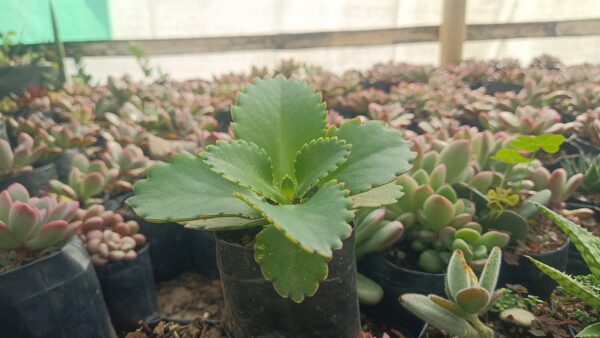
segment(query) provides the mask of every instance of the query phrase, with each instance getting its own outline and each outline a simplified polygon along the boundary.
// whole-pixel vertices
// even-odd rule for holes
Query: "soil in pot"
[[[158,301],[160,312],[160,317],[165,318],[171,318],[191,320],[197,318],[220,320],[225,320],[225,316],[221,284],[218,279],[211,279],[194,272],[187,272],[171,280],[158,284]]]
[[[196,319],[192,321],[180,321],[162,320],[156,323],[149,323],[151,324],[142,323],[140,328],[134,332],[128,333],[124,338],[229,338],[221,324],[210,321],[200,319]]]
[[[36,167],[31,171],[17,176],[7,177],[0,179],[0,191],[5,189],[13,183],[20,183],[29,191],[32,196],[40,196],[44,194],[48,191],[48,185],[50,180],[57,179],[57,172],[54,163],[50,162]]]
[[[555,289],[551,296],[552,305],[556,313],[556,317],[566,322],[571,326],[572,330],[576,333],[580,331],[587,326],[595,323],[600,322],[600,311],[599,311],[575,298],[568,295],[560,288]],[[578,280],[586,284],[590,284],[589,281],[592,276],[578,276]]]
[[[568,250],[569,242],[567,238],[552,222],[541,215],[537,215],[534,220],[533,224],[529,227],[529,232],[525,240],[518,240],[516,245],[507,248],[503,250],[503,260],[499,283],[499,288],[506,284],[520,284],[527,288],[531,294],[537,295],[543,298],[547,298],[556,286],[555,282],[544,274],[523,255],[528,255],[563,272],[566,267],[568,259]]]
[[[74,238],[57,251],[35,261],[23,265],[16,269],[0,274],[0,332],[3,337],[70,337],[109,338],[116,337],[101,291],[92,263],[80,239]]]
[[[158,314],[158,306],[156,289],[154,281],[148,244],[138,251],[138,255],[136,259],[128,262],[112,262],[105,266],[95,268],[96,272],[101,285],[105,302],[110,313],[112,322],[116,330],[121,331],[131,330],[136,328],[139,321],[149,321],[157,318]]]
[[[241,245],[243,239],[249,236],[248,232],[238,232],[230,231],[217,234],[217,258],[228,321],[228,326],[233,336],[240,338],[261,336],[274,337],[309,337],[313,338],[324,337],[346,337],[351,338],[360,336],[360,323],[358,301],[356,289],[356,267],[354,249],[354,237],[345,240],[342,249],[334,252],[332,260],[328,264],[328,278],[319,284],[319,289],[314,296],[305,298],[302,303],[295,303],[287,298],[283,298],[276,293],[272,284],[264,279],[259,267],[254,258],[254,249]]]

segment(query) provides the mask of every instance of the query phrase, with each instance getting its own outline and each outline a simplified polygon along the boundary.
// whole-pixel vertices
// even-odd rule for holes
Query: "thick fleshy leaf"
[[[21,201],[19,202],[27,203],[30,197],[28,191],[24,186],[19,183],[15,183],[13,184],[7,188],[7,190],[11,198],[12,202]]]
[[[465,259],[462,251],[457,249],[453,253],[448,264],[446,278],[448,287],[452,300],[456,300],[456,295],[462,290],[471,287],[474,283],[471,269]]]
[[[272,165],[271,160],[264,151],[254,144],[243,140],[236,140],[232,141],[218,141],[216,145],[212,145],[208,147],[206,152],[202,153],[201,156],[209,167],[215,172],[221,175],[227,180],[249,189],[272,200],[278,200],[278,195],[273,183]]]
[[[600,310],[600,296],[597,292],[568,275],[552,267],[534,259],[534,258],[527,256],[543,273],[558,283],[560,287],[564,289],[568,294],[593,307],[596,309]]]
[[[419,318],[437,328],[445,331],[451,335],[466,338],[479,338],[480,336],[477,331],[475,331],[467,321],[455,315],[448,310],[436,304],[426,296],[417,294],[405,294],[400,297],[400,303],[407,309]]]
[[[361,304],[368,305],[374,305],[380,302],[383,297],[384,290],[377,283],[365,276],[360,273],[357,273],[356,278],[356,285],[358,297]]]
[[[36,226],[40,218],[39,211],[27,204],[17,201],[12,205],[9,216],[9,226],[15,239],[20,242],[24,242]]]
[[[237,138],[252,142],[265,151],[272,160],[274,181],[277,185],[287,174],[293,178],[296,155],[303,145],[323,135],[326,127],[326,115],[325,106],[321,101],[321,95],[305,84],[296,81],[288,80],[281,76],[259,80],[252,84],[246,85],[243,92],[238,93],[236,103],[232,108],[232,129]]]
[[[232,216],[253,219],[258,218],[257,212],[238,199],[233,197],[234,193],[250,193],[246,189],[226,180],[218,174],[212,171],[200,157],[193,157],[185,155],[174,155],[168,165],[156,165],[151,168],[147,179],[139,181],[134,187],[135,196],[129,198],[127,202],[139,216],[151,221],[186,221],[224,216]]]
[[[600,337],[600,323],[597,323],[590,325],[585,328],[576,335],[577,338],[595,338]]]
[[[342,186],[334,181],[329,181],[320,187],[318,191],[301,204],[291,205],[273,205],[252,195],[235,195],[258,211],[272,225],[294,243],[298,243],[305,250],[311,253],[316,253],[327,258],[332,258],[332,251],[342,248],[342,241],[351,235],[352,228],[348,223],[352,218],[352,214],[349,209],[351,205]]]
[[[40,230],[35,237],[25,243],[25,247],[31,250],[39,250],[54,245],[68,237],[68,223],[63,220],[57,220],[50,223],[45,224]]]
[[[8,220],[11,206],[12,205],[12,201],[8,191],[5,190],[0,193],[0,222],[3,222],[4,224],[8,224]]]
[[[2,222],[0,222],[0,251],[6,251],[13,250],[19,247],[20,243],[12,236],[12,232],[8,227],[7,225]]]
[[[500,247],[494,247],[491,252],[484,267],[479,279],[479,286],[487,290],[489,294],[493,294],[496,288],[497,283],[500,271],[501,263],[502,259]]]
[[[96,196],[102,192],[103,188],[104,177],[99,173],[94,172],[86,175],[85,176],[82,182],[82,197],[85,199]]]
[[[246,218],[232,217],[216,217],[218,218],[202,219],[184,223],[186,228],[207,231],[222,231],[244,229],[269,224],[263,219],[251,220]]]
[[[345,140],[352,145],[350,157],[339,168],[329,175],[327,179],[336,179],[346,184],[346,188],[350,190],[352,194],[363,192],[390,182],[411,168],[410,162],[417,154],[410,151],[411,146],[409,142],[404,139],[401,133],[395,130],[386,129],[380,121],[370,121],[362,123],[357,118],[344,124],[339,128],[332,128],[327,135]]]
[[[304,145],[299,152],[295,162],[295,175],[298,185],[296,193],[296,197],[301,198],[309,189],[317,184],[346,160],[350,154],[350,150],[351,146],[344,141],[336,138],[318,138]]]
[[[394,181],[355,195],[351,196],[352,208],[375,208],[396,203],[398,199],[404,195],[402,186],[398,184]]]
[[[317,254],[307,252],[284,236],[281,232],[270,226],[263,229],[256,237],[255,248],[255,260],[260,265],[263,276],[268,280],[272,282],[277,293],[283,297],[290,297],[294,302],[301,303],[305,297],[314,295],[317,291],[320,282],[326,279],[328,272],[327,259]]]
[[[9,142],[3,139],[0,139],[0,173],[6,172],[12,169],[13,163],[13,152]]]
[[[490,293],[486,289],[478,287],[472,287],[460,291],[455,295],[456,302],[461,308],[464,312],[471,314],[477,314],[484,309],[487,305],[490,299]]]

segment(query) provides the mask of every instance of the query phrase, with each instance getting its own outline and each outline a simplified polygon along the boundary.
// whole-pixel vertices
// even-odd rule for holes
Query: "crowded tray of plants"
[[[4,90],[0,102],[0,337],[366,337],[600,337],[600,65],[566,66],[551,56],[540,56],[524,67],[514,60],[472,61],[443,68],[397,63],[378,64],[365,71],[350,70],[338,75],[317,66],[286,60],[272,69],[254,67],[249,73],[218,75],[211,80],[174,81],[139,59],[147,79],[109,78],[101,85],[93,85],[80,62],[78,75],[61,88],[39,79]],[[5,72],[29,65],[3,54]]]

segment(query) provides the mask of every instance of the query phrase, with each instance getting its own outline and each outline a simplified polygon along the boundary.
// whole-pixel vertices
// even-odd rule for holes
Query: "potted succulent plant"
[[[16,148],[12,148],[10,144],[7,140],[0,139],[0,189],[3,189],[16,182],[20,183],[26,187],[33,195],[47,190],[49,181],[56,178],[57,176],[54,164],[50,163],[35,167],[46,152],[47,146],[44,144],[35,145],[32,137],[25,133],[20,133],[18,137]]]
[[[82,221],[74,219],[79,207],[77,202],[59,202],[53,197],[32,198],[22,185],[16,183],[0,193],[0,298],[4,300],[0,312],[3,319],[0,323],[0,330],[6,337],[52,337],[59,336],[82,337],[116,337],[105,305],[100,292],[100,286],[91,261],[79,239],[75,238],[71,239],[80,229]]]
[[[138,232],[140,228],[139,224],[134,220],[125,221],[120,214],[108,210],[96,203],[85,210],[79,210],[73,218],[82,222],[79,236],[84,243],[94,265],[113,324],[117,330],[121,331],[134,329],[141,320],[146,321],[155,319],[158,313],[158,303],[149,251],[145,236]]]
[[[147,178],[134,185],[135,196],[127,201],[141,217],[151,221],[176,221],[196,229],[217,231],[217,257],[230,329],[236,337],[267,335],[303,337],[359,336],[360,328],[356,290],[354,247],[351,222],[353,210],[365,204],[378,205],[393,203],[401,194],[400,187],[395,184],[395,179],[410,168],[408,161],[415,157],[399,132],[384,129],[382,123],[353,120],[338,127],[326,128],[326,112],[320,96],[304,84],[278,76],[257,81],[238,94],[236,105],[232,110],[232,128],[237,140],[218,142],[196,157],[181,155],[173,156],[170,164],[153,166]]]
[[[386,206],[388,219],[398,221],[405,227],[405,235],[399,242],[380,253],[373,253],[364,257],[361,269],[367,277],[371,278],[383,288],[383,301],[377,307],[377,312],[391,322],[397,322],[399,313],[410,316],[397,302],[398,297],[405,293],[431,293],[440,295],[444,294],[444,273],[452,252],[456,249],[461,249],[469,263],[479,270],[483,267],[492,248],[496,246],[505,247],[509,241],[509,234],[485,228],[477,222],[476,215],[477,207],[469,199],[459,198],[453,184],[464,181],[477,186],[484,190],[493,182],[493,172],[483,171],[473,175],[470,170],[471,141],[459,140],[446,145],[441,152],[431,151],[424,154],[419,153],[412,171],[397,178],[397,183],[403,187],[404,194],[397,203]]]
[[[11,93],[19,94],[30,86],[35,85],[39,86],[47,82],[47,80],[57,77],[57,72],[46,59],[44,55],[44,51],[35,52],[21,45],[14,44],[13,38],[17,34],[13,31],[5,33],[0,33],[0,98]]]
[[[555,268],[541,262],[529,256],[529,258],[540,270],[558,283],[562,291],[568,295],[575,298],[584,303],[600,317],[600,253],[598,249],[600,246],[600,239],[589,232],[580,226],[570,221],[541,205],[537,204],[542,214],[550,220],[568,236],[587,264],[591,274],[587,276],[582,276],[572,277]],[[582,329],[577,335],[577,337],[596,337],[600,335],[600,322],[597,322]],[[559,308],[568,304],[556,303]],[[566,318],[572,320],[576,318]],[[579,321],[573,321],[579,324]]]
[[[480,319],[502,295],[503,289],[496,290],[501,262],[501,250],[496,247],[491,251],[490,256],[478,278],[467,263],[461,250],[455,250],[450,259],[445,280],[447,299],[433,294],[427,296],[420,294],[405,294],[400,297],[400,303],[411,312],[426,322],[455,336],[462,338],[491,338],[495,336],[493,329],[482,323]]]

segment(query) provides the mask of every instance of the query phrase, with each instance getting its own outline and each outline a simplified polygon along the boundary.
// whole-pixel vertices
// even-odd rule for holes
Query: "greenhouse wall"
[[[442,0],[383,0],[370,1],[348,0],[306,0],[302,1],[282,0],[262,0],[242,2],[233,0],[129,0],[77,1],[55,0],[59,22],[65,41],[98,40],[156,39],[213,36],[246,35],[367,29],[435,25],[440,23]],[[151,57],[152,65],[161,68],[175,79],[207,77],[223,72],[248,70],[251,65],[266,65],[283,58],[292,58],[322,65],[337,72],[352,68],[364,68],[377,62],[393,60],[417,63],[438,64],[439,50],[438,42],[369,47],[328,48],[276,51],[269,50],[185,55],[170,55]],[[513,57],[526,64],[534,57],[549,52],[568,64],[600,61],[600,37],[573,37],[472,41],[465,43],[464,57],[481,59]],[[595,18],[600,17],[600,1],[583,0],[576,3],[557,0],[505,0],[501,1],[469,0],[467,10],[467,24],[503,23]],[[22,34],[24,41],[44,40],[51,31],[47,29],[42,34],[39,18],[47,8],[46,0],[3,0],[0,4],[0,31],[12,28],[31,34]],[[142,77],[133,57],[86,57],[86,67],[98,80],[110,75],[129,73],[135,77]],[[84,29],[88,23],[93,26],[88,30]],[[72,63],[68,63],[69,69],[73,69]]]

